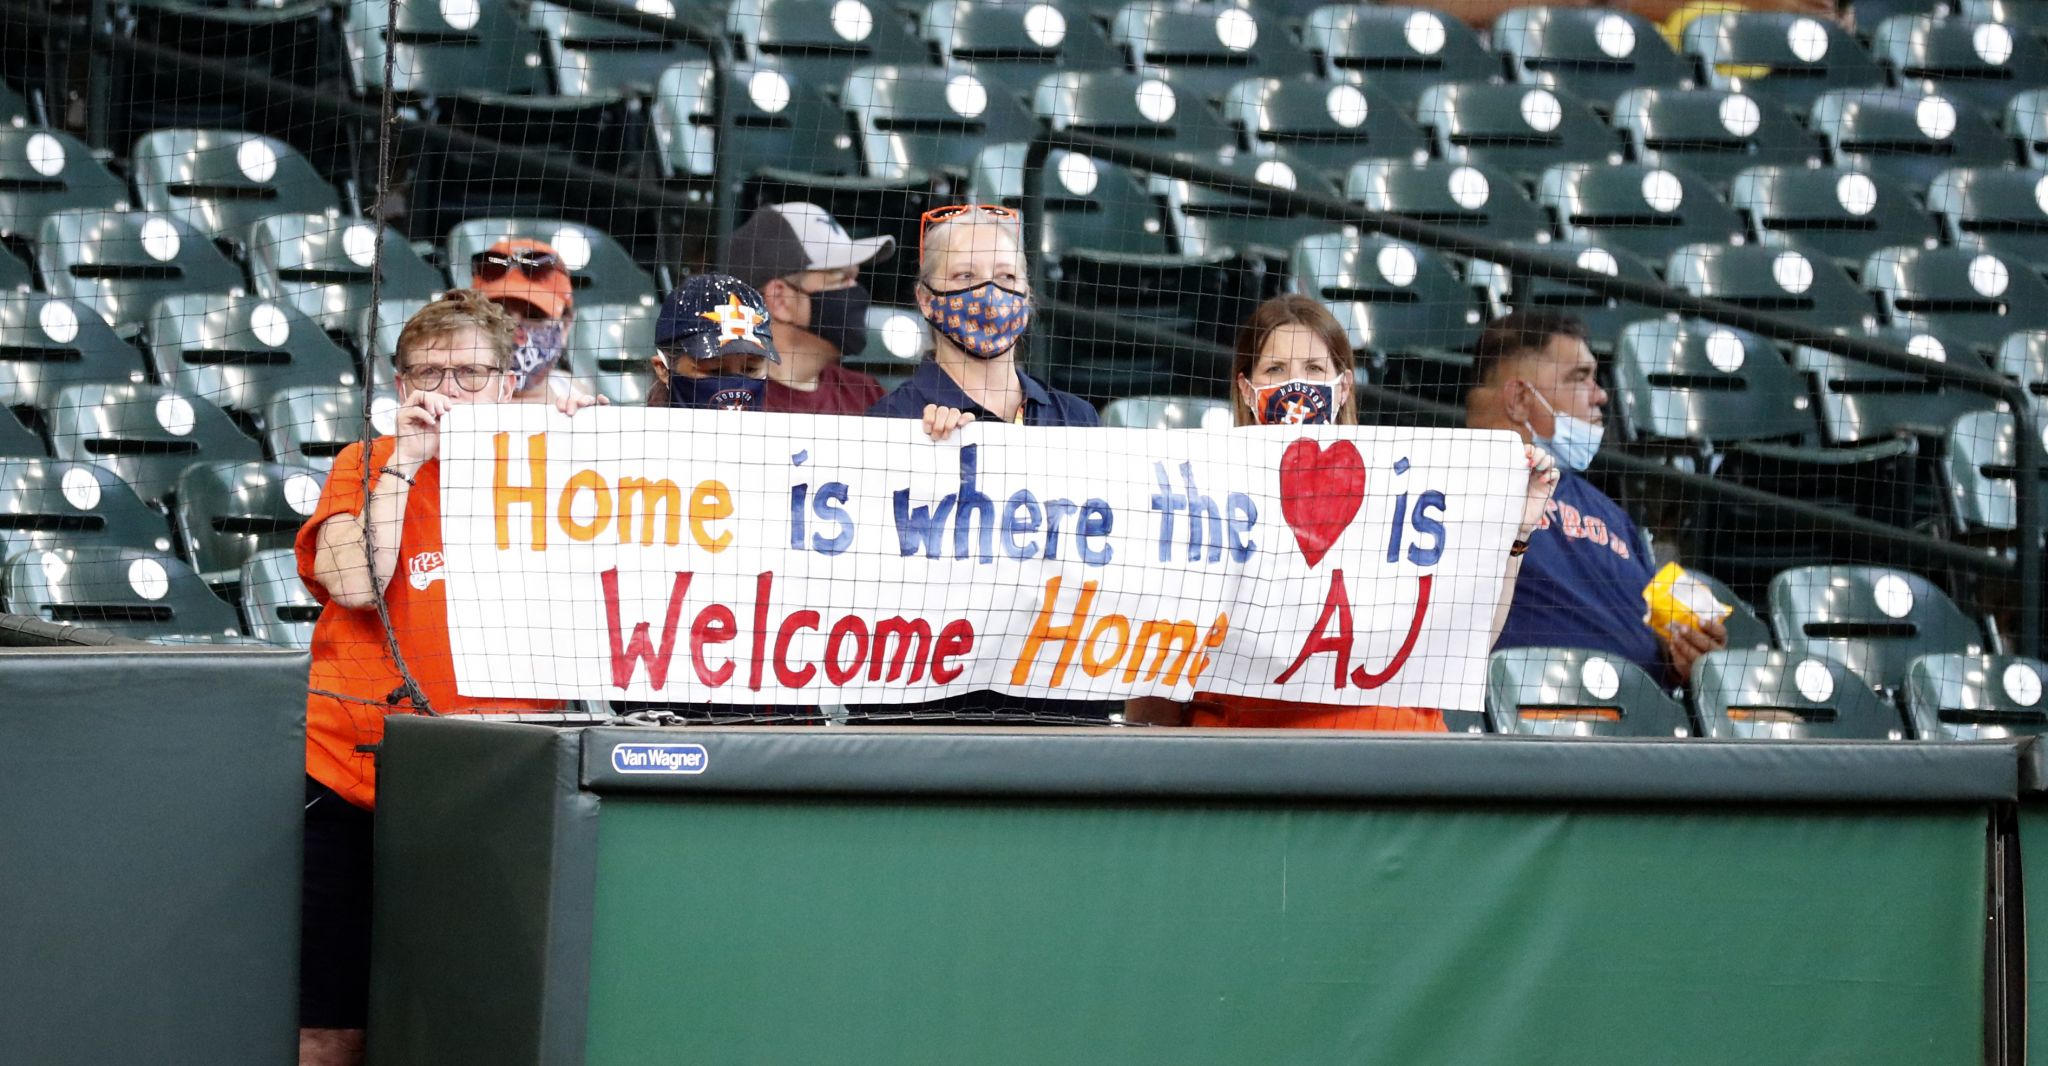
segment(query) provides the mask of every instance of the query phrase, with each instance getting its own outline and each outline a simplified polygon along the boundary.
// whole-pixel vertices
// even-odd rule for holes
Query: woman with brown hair
[[[1273,425],[1358,424],[1353,386],[1356,358],[1341,324],[1321,303],[1304,295],[1288,294],[1261,303],[1239,332],[1231,373],[1232,404],[1237,426]],[[1189,703],[1149,697],[1128,701],[1126,713],[1130,720],[1160,725],[1444,732],[1446,727],[1440,710],[1376,705],[1353,706],[1307,703],[1198,691]],[[1539,521],[1559,476],[1550,454],[1524,446],[1530,472],[1525,507],[1487,647],[1505,619],[1526,538]]]

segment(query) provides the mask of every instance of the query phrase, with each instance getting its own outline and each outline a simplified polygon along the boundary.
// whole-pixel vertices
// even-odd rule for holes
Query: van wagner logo
[[[612,766],[616,772],[624,774],[694,775],[704,773],[708,766],[708,754],[703,745],[694,743],[661,744],[653,743],[622,743],[614,746],[611,755]]]

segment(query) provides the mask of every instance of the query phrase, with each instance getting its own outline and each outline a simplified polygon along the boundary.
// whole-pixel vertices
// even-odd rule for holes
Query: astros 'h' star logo
[[[760,343],[755,331],[763,320],[763,315],[742,303],[737,294],[729,294],[728,303],[707,312],[701,312],[700,316],[718,323],[720,332],[720,343],[741,340]]]

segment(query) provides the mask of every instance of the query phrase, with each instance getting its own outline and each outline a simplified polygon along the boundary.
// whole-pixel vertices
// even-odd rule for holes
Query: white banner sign
[[[1189,697],[1197,691],[1331,704],[1482,709],[1489,634],[1527,478],[1520,442],[1512,433],[1341,427],[1200,430],[1064,429],[975,424],[937,444],[908,420],[597,407],[568,418],[545,406],[459,406],[443,423],[443,500],[450,634],[459,691],[474,697],[614,698],[682,703],[814,705],[911,703],[980,690],[1062,698]]]

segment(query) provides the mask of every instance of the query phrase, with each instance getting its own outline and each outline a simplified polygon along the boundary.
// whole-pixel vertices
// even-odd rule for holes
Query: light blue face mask
[[[1562,465],[1576,472],[1582,472],[1587,469],[1600,448],[1604,437],[1604,427],[1557,411],[1533,384],[1527,382],[1531,393],[1554,418],[1553,436],[1549,438],[1537,435],[1528,421],[1524,423],[1535,443],[1543,447]]]

